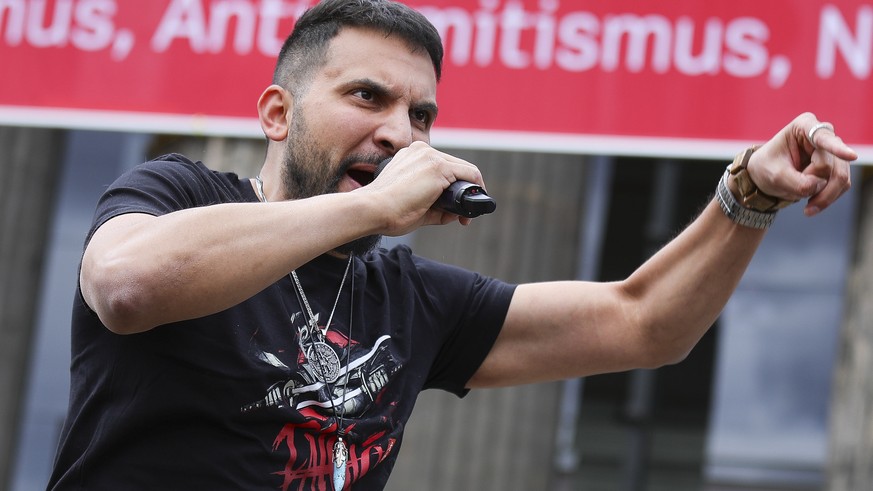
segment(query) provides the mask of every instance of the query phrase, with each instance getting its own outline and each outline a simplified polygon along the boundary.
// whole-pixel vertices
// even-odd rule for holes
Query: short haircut
[[[443,55],[443,47],[438,31],[422,14],[405,5],[389,0],[324,0],[304,13],[297,21],[292,32],[285,41],[280,51],[273,77],[273,83],[284,87],[299,96],[306,92],[314,72],[325,63],[329,44],[343,27],[355,27],[375,30],[388,36],[395,35],[405,41],[414,52],[427,52],[433,64],[437,81],[440,79]]]

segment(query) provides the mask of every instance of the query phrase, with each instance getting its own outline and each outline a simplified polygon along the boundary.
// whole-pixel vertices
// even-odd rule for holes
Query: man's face
[[[432,63],[426,52],[413,53],[403,40],[367,29],[344,28],[331,42],[324,66],[315,72],[308,90],[294,100],[284,157],[283,176],[286,198],[297,199],[326,193],[351,191],[372,182],[374,169],[380,162],[416,140],[429,141],[429,133],[436,114],[436,79]]]

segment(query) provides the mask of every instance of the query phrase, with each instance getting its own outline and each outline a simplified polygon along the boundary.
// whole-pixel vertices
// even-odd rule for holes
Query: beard
[[[301,113],[295,105],[291,126],[286,142],[285,155],[282,166],[282,181],[286,197],[290,199],[302,199],[330,193],[336,193],[340,182],[352,164],[361,161],[378,163],[382,159],[378,156],[369,156],[350,155],[335,165],[331,165],[329,153],[324,149],[317,146],[315,137],[311,135]],[[336,248],[336,251],[346,255],[351,254],[360,255],[374,250],[381,241],[382,235],[370,235],[361,237]]]

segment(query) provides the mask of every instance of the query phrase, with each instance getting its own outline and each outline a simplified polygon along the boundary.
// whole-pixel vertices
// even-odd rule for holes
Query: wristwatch
[[[758,229],[765,229],[771,226],[778,210],[794,202],[790,200],[785,200],[768,195],[759,190],[752,180],[747,170],[747,166],[751,155],[760,147],[755,145],[738,154],[734,160],[727,168],[718,185],[716,194],[721,208],[725,215],[737,224]],[[738,200],[731,191],[728,185],[729,176],[734,176],[740,196]]]

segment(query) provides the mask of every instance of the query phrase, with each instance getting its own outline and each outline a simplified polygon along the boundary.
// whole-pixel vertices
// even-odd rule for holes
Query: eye
[[[363,100],[368,101],[372,101],[375,97],[373,92],[369,90],[365,89],[360,89],[353,92],[353,95],[355,95]]]
[[[417,109],[413,109],[411,112],[413,119],[421,123],[425,126],[429,125],[432,119],[431,114],[427,110]]]

